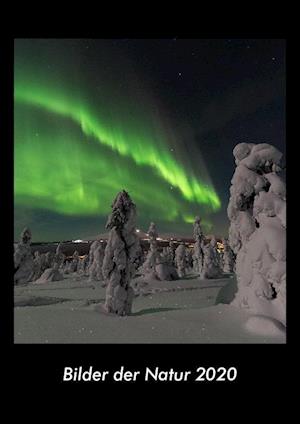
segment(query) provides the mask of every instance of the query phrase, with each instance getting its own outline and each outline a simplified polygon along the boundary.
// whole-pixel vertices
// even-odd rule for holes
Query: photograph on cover
[[[173,37],[161,39],[14,39],[14,343],[27,343],[165,343],[221,344],[244,343],[286,343],[286,240],[285,153],[285,39],[184,39]]]

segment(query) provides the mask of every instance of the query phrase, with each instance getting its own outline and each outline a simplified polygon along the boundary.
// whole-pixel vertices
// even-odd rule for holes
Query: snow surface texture
[[[215,237],[213,237],[210,242],[211,243],[205,244],[207,245],[202,244],[202,248],[204,253],[203,266],[200,274],[201,278],[208,278],[208,279],[221,277],[220,276],[222,275],[222,271],[220,265],[220,258],[219,254],[217,250],[217,243]]]
[[[202,245],[204,241],[204,237],[201,226],[201,221],[200,217],[196,216],[194,224],[194,229],[193,233],[195,242],[194,246],[193,261],[193,271],[200,274],[203,268],[204,254],[202,246]]]
[[[229,239],[230,245],[236,255],[236,269],[238,288],[233,304],[246,309],[251,313],[277,320],[286,326],[286,205],[285,184],[279,176],[280,166],[282,155],[276,148],[268,144],[256,144],[240,143],[234,148],[233,152],[237,166],[231,182],[228,216],[230,220]],[[260,320],[262,324],[266,321]]]
[[[14,253],[14,269],[15,267],[14,280],[15,284],[25,284],[29,282],[33,274],[34,270],[34,262],[32,257],[30,243],[31,245],[31,233],[29,229],[25,228],[21,234],[21,238],[20,242],[16,245]]]
[[[216,304],[220,291],[236,279],[227,277],[215,280],[202,280],[196,275],[188,274],[185,279],[173,281],[149,281],[147,285],[141,276],[133,279],[135,298],[130,316],[105,315],[97,313],[94,309],[94,305],[105,300],[105,289],[100,282],[89,283],[87,275],[67,274],[63,281],[53,282],[38,285],[30,283],[25,286],[15,286],[14,331],[14,343],[85,343],[180,343],[285,343],[285,333],[275,334],[257,334],[253,328],[246,329],[248,315],[245,310],[226,304]]]
[[[130,282],[135,273],[135,262],[139,246],[139,241],[136,234],[136,207],[127,192],[123,190],[117,196],[112,206],[112,212],[109,216],[107,221],[106,228],[110,230],[106,247],[102,270],[103,276],[107,281],[105,308],[106,312],[120,315],[127,315],[131,313],[132,303],[134,295],[134,291],[130,285]]]

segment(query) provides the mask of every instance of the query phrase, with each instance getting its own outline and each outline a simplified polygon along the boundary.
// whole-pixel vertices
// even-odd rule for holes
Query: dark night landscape
[[[16,39],[14,55],[14,285],[15,296],[14,335],[16,343],[286,343],[286,295],[285,92],[286,88],[285,39],[183,39],[174,37],[162,39]]]

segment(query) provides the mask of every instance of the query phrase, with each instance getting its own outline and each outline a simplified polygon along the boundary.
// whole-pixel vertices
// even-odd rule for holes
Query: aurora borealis
[[[202,216],[205,231],[210,231],[215,217],[222,211],[224,194],[216,189],[215,182],[224,180],[212,162],[209,167],[202,153],[202,142],[198,143],[190,117],[195,109],[193,97],[174,92],[178,103],[174,109],[165,100],[171,87],[168,81],[163,81],[162,90],[153,76],[144,72],[143,66],[149,58],[160,66],[159,75],[164,71],[162,59],[156,60],[149,53],[150,40],[128,40],[128,45],[137,46],[137,54],[133,57],[119,40],[17,39],[15,43],[14,66],[14,177],[15,239],[26,224],[31,227],[35,240],[62,240],[91,236],[104,232],[104,226],[111,203],[117,192],[123,189],[128,191],[137,205],[139,226],[146,231],[150,221],[155,221],[160,231],[181,234],[192,234],[191,225],[196,215]],[[209,115],[202,125],[211,125]],[[183,113],[178,111],[184,105]],[[168,40],[162,40],[162,46]],[[213,182],[211,177],[216,174]]]
[[[137,81],[131,79],[123,90],[114,89],[120,75],[108,76],[100,70],[97,78],[92,82],[84,72],[75,72],[80,68],[75,59],[81,58],[78,47],[70,60],[61,57],[62,51],[68,56],[67,41],[18,40],[16,44],[14,93],[15,103],[15,205],[28,208],[48,210],[66,216],[86,217],[107,215],[114,195],[122,189],[128,190],[137,204],[142,223],[153,220],[181,225],[185,222],[190,222],[199,207],[207,213],[220,208],[220,200],[211,183],[204,166],[196,173],[184,165],[184,161],[175,157],[172,146],[176,145],[176,136],[170,133],[160,113],[153,112],[155,108],[145,90],[135,87]],[[45,48],[50,51],[46,61],[54,67],[49,69],[41,59],[31,53],[41,50],[45,57]],[[53,56],[52,46],[59,44],[59,53]],[[93,84],[100,88],[95,96]],[[108,60],[104,52],[104,64]],[[75,74],[70,70],[74,66]]]

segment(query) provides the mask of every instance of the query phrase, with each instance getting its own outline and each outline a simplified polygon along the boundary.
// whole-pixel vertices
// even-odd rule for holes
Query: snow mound
[[[50,268],[46,269],[38,280],[34,281],[33,284],[44,284],[48,282],[56,281],[60,281],[64,279],[63,275],[62,275],[58,269],[57,270],[58,265],[56,262],[52,268]]]
[[[258,316],[253,316],[248,319],[245,325],[245,328],[250,332],[265,336],[279,336],[279,337],[285,334],[285,329],[283,325],[282,325],[276,320],[263,316],[257,315]]]

